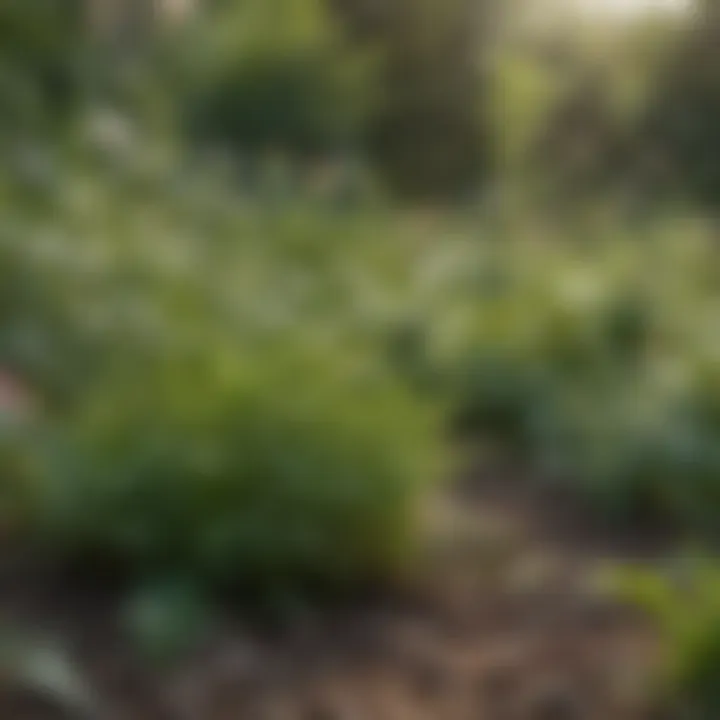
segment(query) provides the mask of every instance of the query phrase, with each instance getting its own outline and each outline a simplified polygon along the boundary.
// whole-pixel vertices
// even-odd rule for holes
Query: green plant
[[[17,369],[43,403],[42,421],[27,443],[8,442],[23,464],[10,501],[4,476],[2,512],[13,516],[13,539],[64,558],[85,559],[89,553],[105,564],[118,563],[142,583],[183,581],[201,588],[245,582],[260,587],[315,580],[341,585],[391,575],[405,566],[417,536],[417,511],[435,476],[436,412],[415,399],[386,365],[380,344],[386,316],[401,294],[392,279],[404,255],[388,259],[384,243],[366,239],[391,236],[392,225],[372,212],[337,214],[298,200],[279,207],[258,197],[246,204],[214,177],[181,173],[173,162],[158,168],[146,162],[156,147],[132,144],[121,160],[50,152],[49,181],[31,189],[11,178],[1,189],[3,213],[0,242],[0,366]]]
[[[346,150],[355,143],[369,102],[368,81],[370,64],[367,57],[349,46],[324,4],[315,0],[270,0],[262,2],[247,1],[220,8],[207,19],[193,37],[193,61],[188,74],[180,73],[182,105],[190,131],[196,137],[233,148],[245,160],[261,159],[269,153],[282,153],[295,160]],[[185,42],[180,52],[187,54]]]
[[[74,556],[97,553],[128,566],[133,573],[188,576],[210,584],[249,581],[270,585],[309,577],[344,584],[402,569],[416,538],[419,505],[435,472],[433,428],[424,411],[386,373],[365,364],[362,354],[346,358],[325,347],[312,348],[310,340],[279,339],[262,348],[242,345],[208,345],[186,356],[164,357],[154,365],[130,366],[97,386],[64,427],[49,450],[37,500],[35,532],[48,539],[48,549]]]
[[[716,560],[702,559],[684,563],[674,577],[658,572],[634,570],[621,573],[615,584],[622,595],[649,613],[657,623],[664,646],[663,651],[664,662],[658,684],[661,702],[669,705],[689,720],[710,720],[720,713],[720,689],[718,685],[720,674],[720,572]]]
[[[210,619],[211,605],[194,584],[174,579],[161,579],[139,589],[135,594],[130,596],[122,613],[122,626],[128,638],[144,658],[150,662],[161,665],[190,650],[205,637],[211,625]]]
[[[720,511],[720,456],[717,449],[720,390],[713,319],[718,300],[718,285],[709,230],[665,217],[635,228],[636,236],[624,236],[628,228],[615,219],[589,243],[581,244],[566,225],[545,228],[539,220],[529,231],[521,226],[512,236],[500,226],[495,244],[479,242],[474,249],[463,248],[462,260],[433,292],[424,321],[426,376],[432,376],[434,390],[446,396],[463,426],[503,444],[542,470],[541,475],[576,489],[598,512],[621,522],[658,521],[697,533],[712,532]],[[686,237],[682,248],[673,238]]]
[[[83,42],[81,27],[81,3],[76,0],[61,1],[55,0],[9,0],[0,6],[0,99],[4,108],[0,124],[4,138],[14,138],[31,128],[48,130],[47,116],[52,115],[55,121],[61,120],[78,100],[82,83],[78,63]]]

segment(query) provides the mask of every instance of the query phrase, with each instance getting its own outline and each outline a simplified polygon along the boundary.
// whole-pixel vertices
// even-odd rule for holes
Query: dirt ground
[[[495,471],[473,472],[450,497],[434,506],[434,532],[421,580],[402,593],[328,611],[308,611],[284,628],[261,632],[232,612],[203,647],[170,668],[151,670],[128,647],[117,630],[109,602],[89,592],[0,574],[0,613],[7,620],[63,639],[81,677],[90,684],[97,701],[85,717],[112,720],[652,720],[646,688],[657,650],[650,627],[630,609],[621,607],[598,588],[597,579],[608,563],[662,552],[657,537],[627,538],[590,526],[583,512],[559,498],[534,490],[515,474]],[[48,720],[84,717],[33,691],[10,683],[0,686],[1,720]]]

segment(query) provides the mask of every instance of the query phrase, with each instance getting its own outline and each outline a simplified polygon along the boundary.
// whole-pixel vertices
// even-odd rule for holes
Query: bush
[[[193,357],[164,359],[153,367],[130,369],[102,384],[60,430],[46,457],[45,470],[38,492],[34,532],[42,533],[53,552],[114,558],[139,573],[188,575],[212,582],[289,580],[298,576],[351,582],[363,578],[384,577],[402,567],[416,538],[418,505],[434,473],[432,425],[427,416],[388,376],[367,370],[358,356],[348,361],[322,348],[317,351],[283,340],[260,352],[247,347],[203,348]]]
[[[712,269],[712,233],[674,225],[669,219],[659,228],[637,230],[645,236],[632,241],[604,235],[586,246],[556,237],[528,242],[503,236],[502,243],[467,253],[460,268],[437,298],[445,309],[427,314],[425,360],[436,379],[435,387],[449,399],[461,426],[523,455],[547,478],[574,488],[600,512],[620,522],[659,521],[695,532],[712,532],[720,513],[720,455],[717,450],[720,388],[712,318],[720,287]],[[680,248],[676,232],[687,241]],[[542,237],[539,223],[532,231]]]
[[[478,70],[485,29],[479,25],[477,4],[460,0],[451,2],[392,0],[374,7],[354,0],[244,0],[208,14],[205,30],[183,41],[177,51],[185,59],[191,46],[190,74],[180,73],[179,83],[186,124],[194,137],[233,148],[242,160],[252,161],[270,152],[280,152],[296,160],[364,151],[387,188],[405,197],[455,199],[474,190],[488,174],[492,153],[484,110],[484,78]]]
[[[622,573],[617,584],[622,594],[648,612],[657,623],[664,643],[663,654],[664,662],[661,675],[658,679],[658,704],[663,707],[691,720],[711,720],[720,712],[720,693],[717,680],[720,669],[720,572],[716,561],[703,559],[686,564],[674,578],[658,572],[636,570]]]
[[[295,159],[306,159],[347,150],[356,143],[369,98],[367,80],[369,68],[368,59],[348,46],[323,4],[317,0],[273,0],[261,2],[242,2],[221,8],[207,17],[199,31],[194,30],[189,71],[181,80],[184,113],[188,126],[195,137],[234,149],[242,159],[252,159],[279,152]],[[179,51],[187,55],[187,45],[185,41]]]
[[[81,23],[81,3],[76,0],[9,0],[0,6],[0,100],[4,108],[0,124],[4,135],[27,131],[29,127],[48,128],[47,120],[50,115],[57,124],[78,99],[81,83],[79,60],[83,43]]]
[[[72,158],[51,153],[40,183],[5,182],[0,249],[0,369],[16,371],[42,401],[42,413],[28,438],[10,435],[0,451],[4,471],[0,515],[12,517],[13,542],[26,541],[49,556],[120,565],[144,582],[197,582],[208,588],[245,581],[258,587],[316,579],[342,585],[391,576],[411,558],[423,498],[435,476],[435,412],[417,402],[387,368],[378,342],[386,308],[369,302],[384,283],[376,260],[385,256],[386,246],[365,243],[373,233],[385,233],[370,213],[333,213],[303,202],[250,201],[203,172],[192,178],[173,167],[152,167],[155,147],[131,144],[121,157],[83,153]],[[377,266],[377,283],[366,274]]]
[[[244,206],[208,178],[189,187],[172,175],[147,176],[126,156],[127,166],[101,171],[94,162],[61,163],[67,183],[43,190],[41,200],[18,195],[6,220],[7,240],[0,247],[9,282],[2,285],[0,366],[17,368],[45,403],[44,413],[25,458],[34,460],[13,488],[13,504],[21,504],[25,538],[69,559],[98,554],[104,563],[116,561],[138,575],[188,575],[211,585],[247,580],[258,585],[309,577],[342,583],[389,575],[402,567],[417,539],[416,513],[435,471],[434,412],[415,401],[384,363],[376,332],[385,319],[361,296],[368,265],[363,257],[369,216],[336,215],[302,204]]]

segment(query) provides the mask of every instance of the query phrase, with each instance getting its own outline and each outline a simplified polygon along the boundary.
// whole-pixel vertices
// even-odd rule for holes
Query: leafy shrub
[[[556,478],[573,485],[590,499],[594,508],[612,519],[626,524],[670,521],[693,527],[700,519],[696,511],[704,500],[700,473],[706,471],[699,456],[694,467],[691,460],[699,448],[686,445],[696,439],[673,412],[673,406],[653,388],[643,388],[640,380],[627,384],[619,378],[609,384],[577,388],[570,392],[562,390],[543,411],[542,423],[535,426],[535,449],[540,461]]]
[[[77,0],[9,0],[0,7],[0,99],[4,109],[0,124],[4,133],[26,132],[29,126],[37,126],[47,129],[47,118],[50,114],[57,123],[78,98],[81,82],[78,61],[82,45],[81,18],[82,3]]]
[[[715,560],[692,561],[681,569],[680,577],[673,578],[659,572],[633,570],[622,573],[617,583],[621,593],[649,613],[658,624],[664,645],[663,654],[665,661],[658,684],[659,702],[691,720],[708,720],[717,716],[720,709],[720,695],[717,680],[720,669],[720,572]]]
[[[478,432],[503,444],[508,443],[518,448],[525,448],[532,439],[532,416],[545,391],[549,378],[543,374],[543,369],[510,357],[492,357],[491,352],[487,357],[477,358],[454,378],[460,385],[456,402],[456,425],[461,432]]]
[[[162,359],[155,367],[135,368],[97,388],[60,433],[47,457],[46,471],[38,495],[37,532],[45,533],[52,549],[73,555],[97,552],[128,564],[133,571],[187,574],[212,581],[289,578],[297,575],[347,581],[389,573],[401,566],[415,537],[418,504],[435,469],[432,460],[432,423],[393,381],[367,369],[357,357],[355,368],[322,347],[318,352],[283,341],[262,352],[244,347],[204,348],[193,357]]]
[[[251,159],[273,152],[282,152],[294,158],[306,158],[346,149],[353,144],[369,97],[367,90],[368,60],[346,44],[324,5],[316,0],[272,0],[268,2],[240,2],[211,13],[193,39],[191,73],[182,79],[186,120],[195,136],[236,149],[242,157]],[[181,52],[187,54],[185,42]]]
[[[543,470],[542,476],[575,487],[600,512],[621,522],[660,521],[698,532],[712,531],[720,512],[720,456],[717,451],[719,392],[716,340],[712,317],[718,302],[718,284],[712,268],[712,235],[668,222],[633,240],[600,234],[596,243],[582,245],[555,235],[545,240],[541,226],[533,227],[534,241],[502,236],[502,242],[469,251],[435,299],[443,309],[427,313],[425,357],[438,381],[435,386],[450,399],[462,426],[510,447]],[[688,241],[682,248],[672,239],[678,232]]]
[[[45,214],[22,210],[3,250],[22,285],[5,285],[0,350],[4,364],[22,368],[47,403],[48,413],[34,453],[39,463],[23,492],[29,536],[47,539],[47,547],[68,557],[97,552],[141,574],[189,574],[213,582],[311,575],[341,581],[388,574],[401,565],[415,537],[415,510],[433,473],[433,412],[420,407],[381,361],[372,328],[382,318],[364,304],[351,282],[368,269],[354,240],[365,238],[365,219],[325,215],[312,208],[239,207],[206,187],[193,187],[189,202],[184,188],[131,177],[91,172],[91,187],[83,170],[67,168],[67,176],[88,192],[85,202],[52,194],[53,234],[47,231]],[[39,346],[25,347],[12,328],[22,335],[32,328]],[[35,238],[36,244],[21,244],[17,237]]]
[[[52,555],[120,564],[143,579],[227,584],[246,581],[259,587],[307,578],[347,584],[396,572],[412,554],[418,509],[434,475],[435,412],[420,405],[388,370],[376,341],[385,322],[384,303],[372,304],[385,272],[374,263],[385,254],[363,244],[381,229],[370,214],[334,214],[301,202],[278,206],[255,197],[251,203],[211,177],[177,173],[177,167],[148,168],[154,149],[131,144],[121,159],[88,155],[50,157],[47,182],[20,188],[15,178],[4,187],[0,260],[0,368],[17,369],[43,401],[42,418],[25,445],[8,436],[8,468],[19,451],[21,472],[11,489],[3,472],[2,513],[14,516],[13,533]],[[370,266],[377,268],[377,279],[367,280]]]

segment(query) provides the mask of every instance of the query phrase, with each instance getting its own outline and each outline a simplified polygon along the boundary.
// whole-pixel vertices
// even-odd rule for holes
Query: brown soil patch
[[[652,553],[659,549],[659,539],[619,538],[594,530],[572,509],[550,495],[537,495],[528,485],[506,473],[474,474],[456,495],[434,507],[435,533],[420,582],[406,593],[329,611],[307,611],[286,627],[270,634],[242,622],[241,612],[231,613],[207,644],[169,670],[151,670],[124,641],[115,624],[111,601],[90,591],[7,573],[0,594],[0,612],[7,619],[63,639],[70,654],[98,700],[91,717],[110,720],[639,720],[650,717],[644,692],[653,654],[653,635],[640,618],[599,591],[594,580],[609,560]],[[13,684],[0,689],[0,717],[9,720],[47,720],[82,717]]]

